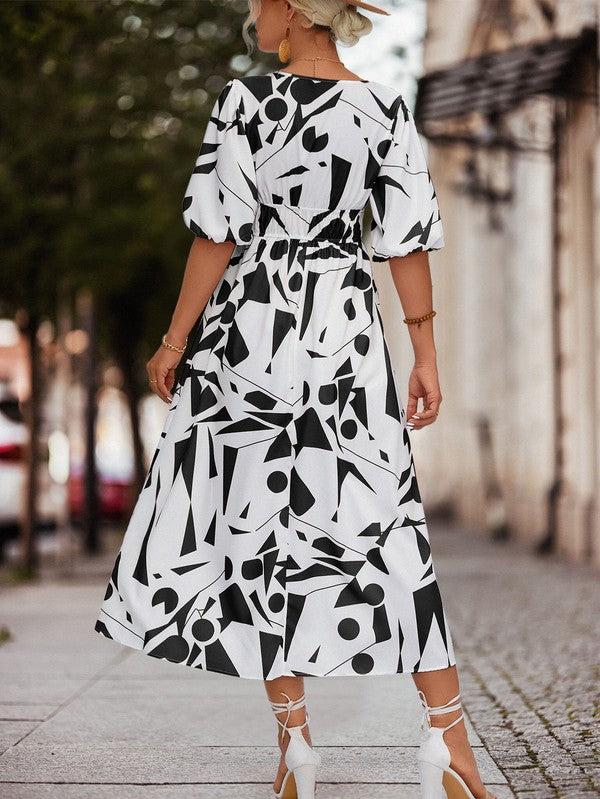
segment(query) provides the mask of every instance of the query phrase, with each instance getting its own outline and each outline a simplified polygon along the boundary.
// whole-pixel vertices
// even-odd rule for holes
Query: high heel
[[[293,701],[286,693],[279,692],[288,698],[287,702],[270,702],[272,710],[277,714],[287,710],[286,722],[283,722],[276,718],[277,723],[283,728],[282,741],[286,730],[290,736],[290,740],[285,752],[284,759],[288,770],[285,774],[280,791],[275,794],[276,799],[314,799],[315,793],[316,771],[321,762],[321,755],[312,748],[308,743],[302,732],[302,728],[309,723],[309,715],[306,711],[306,720],[303,724],[291,727],[286,726],[292,710],[305,706],[305,694]]]
[[[417,755],[421,786],[421,799],[470,799],[476,799],[460,774],[450,767],[451,755],[447,745],[444,740],[444,733],[463,719],[463,713],[446,727],[431,726],[430,715],[446,713],[461,709],[460,692],[443,706],[429,707],[423,692],[419,690],[418,694],[424,711],[421,728],[426,734],[420,745]],[[492,795],[487,791],[486,795],[489,799]]]

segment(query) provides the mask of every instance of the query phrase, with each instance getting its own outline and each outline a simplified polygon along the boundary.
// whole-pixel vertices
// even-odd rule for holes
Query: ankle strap
[[[421,690],[417,690],[424,711],[421,725],[421,729],[424,730],[431,726],[430,716],[445,713],[461,709],[460,692],[446,703],[444,705],[433,707],[428,706],[425,695]],[[442,729],[445,731],[449,729],[460,721],[463,717],[462,711],[460,716],[447,726]]]
[[[270,701],[271,708],[276,714],[287,710],[287,714],[285,722],[283,722],[276,718],[277,723],[283,728],[284,732],[288,729],[287,726],[292,710],[302,708],[305,704],[305,696],[304,692],[298,699],[292,700],[285,692],[280,691],[281,694],[287,697],[288,701],[286,702],[276,702]],[[309,723],[309,716],[306,710],[306,721],[297,727],[302,728]]]

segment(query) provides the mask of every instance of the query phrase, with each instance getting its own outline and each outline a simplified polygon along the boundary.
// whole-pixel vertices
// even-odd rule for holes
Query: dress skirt
[[[445,669],[455,663],[453,644],[438,584],[398,384],[385,337],[371,263],[420,251],[440,249],[444,243],[438,203],[411,111],[395,88],[370,81],[317,79],[281,72],[230,79],[215,102],[182,205],[184,220],[195,236],[236,243],[222,277],[203,310],[142,489],[128,523],[95,624],[96,632],[157,658],[199,669],[253,679],[271,679],[281,676],[366,676]],[[370,254],[363,240],[363,211],[371,203]]]
[[[455,663],[452,642],[438,586],[404,412],[385,337],[371,263],[361,244],[362,208],[330,213],[261,204],[251,244],[233,257],[201,316],[199,331],[168,410],[165,426],[114,566],[95,629],[100,633],[155,657],[197,668],[248,678],[269,679],[284,675],[323,676],[374,675],[442,669]]]

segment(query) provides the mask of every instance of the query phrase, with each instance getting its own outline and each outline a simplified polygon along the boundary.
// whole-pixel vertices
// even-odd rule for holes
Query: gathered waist
[[[329,241],[339,243],[347,243],[362,244],[362,223],[364,208],[339,209],[325,209],[296,206],[288,206],[283,204],[271,205],[259,203],[253,226],[253,235],[268,238],[287,238],[308,241]]]

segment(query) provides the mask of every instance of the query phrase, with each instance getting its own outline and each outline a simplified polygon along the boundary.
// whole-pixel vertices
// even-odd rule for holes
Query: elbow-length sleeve
[[[183,199],[182,208],[184,222],[197,237],[209,238],[216,242],[232,241],[239,245],[246,245],[251,241],[253,224],[257,206],[257,190],[254,160],[250,142],[247,136],[244,103],[235,79],[231,79],[223,88],[213,106],[199,153]]]
[[[387,149],[369,199],[373,217],[371,225],[372,260],[376,262],[387,261],[390,257],[403,256],[413,252],[441,249],[444,245],[444,236],[437,198],[412,112],[400,96],[390,137],[387,141]]]

